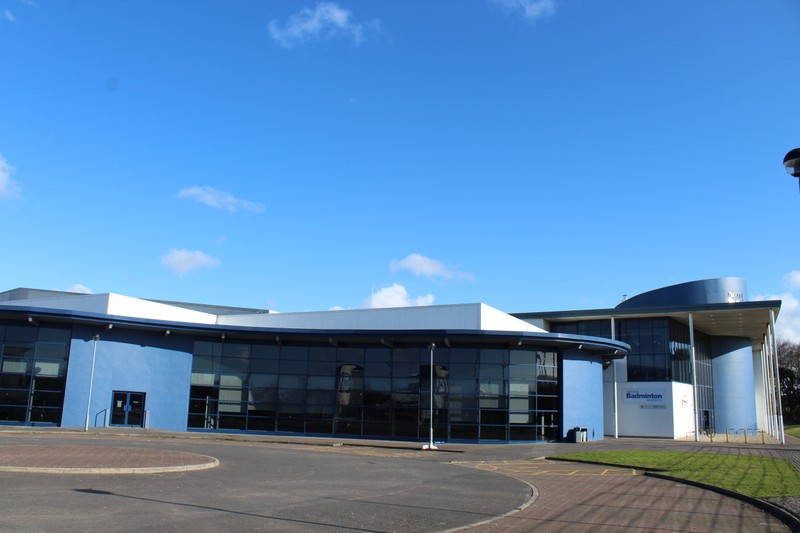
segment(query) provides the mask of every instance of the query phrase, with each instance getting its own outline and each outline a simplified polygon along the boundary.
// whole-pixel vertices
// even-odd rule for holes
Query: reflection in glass
[[[223,358],[221,343],[197,342],[193,366],[189,426],[202,429],[239,428],[250,431],[284,431],[398,438],[419,438],[427,435],[429,421],[432,414],[436,435],[455,440],[539,440],[557,437],[559,428],[560,398],[558,376],[558,352],[544,350],[485,347],[477,348],[453,346],[436,351],[432,403],[430,397],[428,351],[419,347],[379,347],[271,345],[267,344],[237,345],[227,349]],[[249,362],[247,372],[238,361]]]

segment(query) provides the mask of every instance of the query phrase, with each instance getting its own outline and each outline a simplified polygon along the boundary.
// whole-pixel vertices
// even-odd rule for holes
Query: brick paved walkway
[[[542,460],[460,463],[464,466],[488,470],[518,478],[534,486],[537,493],[532,504],[513,514],[487,523],[458,530],[467,533],[581,532],[642,532],[646,531],[701,532],[787,532],[791,529],[774,517],[740,500],[675,482],[643,476],[633,470]]]
[[[1,448],[0,459],[0,471],[15,472],[75,474],[122,474],[155,473],[185,471],[212,468],[219,464],[217,459],[208,456],[185,452],[148,448],[104,446],[55,445],[6,445]]]

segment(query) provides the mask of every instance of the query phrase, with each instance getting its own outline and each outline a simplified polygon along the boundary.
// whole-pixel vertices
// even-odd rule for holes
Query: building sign
[[[743,302],[744,300],[744,294],[740,292],[729,292],[731,291],[727,292],[727,299],[728,303],[732,303]]]
[[[623,401],[629,403],[638,404],[640,409],[666,409],[664,393],[662,391],[637,388],[635,389],[628,389],[623,391]]]

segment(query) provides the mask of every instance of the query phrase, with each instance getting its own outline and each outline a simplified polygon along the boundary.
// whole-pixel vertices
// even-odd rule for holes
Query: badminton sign
[[[623,398],[623,402],[638,404],[640,409],[666,409],[665,396],[663,391],[650,389],[637,388],[635,389],[628,389],[624,391]]]

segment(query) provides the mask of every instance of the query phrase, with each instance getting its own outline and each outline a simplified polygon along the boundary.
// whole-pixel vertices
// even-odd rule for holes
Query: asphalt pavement
[[[623,449],[659,449],[769,455],[800,462],[800,448],[794,440],[787,445],[767,444],[686,443],[651,439],[609,439],[581,444],[441,445],[438,451],[421,451],[422,443],[277,436],[172,433],[149,430],[102,429],[86,433],[76,430],[0,427],[0,481],[4,488],[0,504],[0,531],[216,531],[225,530],[285,532],[374,531],[408,532],[461,531],[472,533],[503,531],[792,531],[791,525],[747,501],[677,482],[644,476],[633,470],[544,460],[546,456],[580,450]]]

